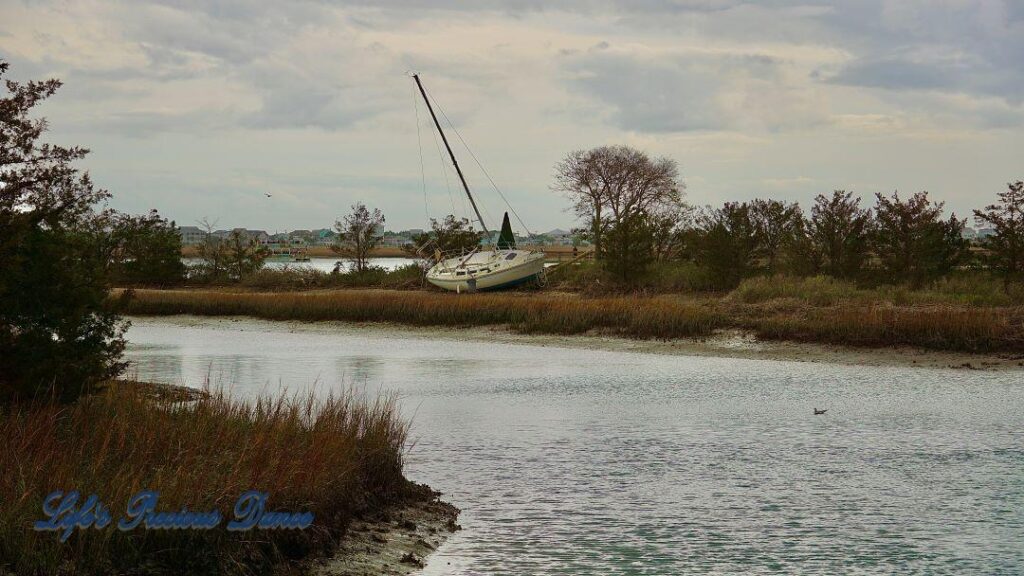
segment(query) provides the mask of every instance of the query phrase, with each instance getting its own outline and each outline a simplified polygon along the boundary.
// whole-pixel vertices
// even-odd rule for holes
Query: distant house
[[[567,246],[571,246],[574,244],[575,238],[573,234],[569,231],[556,228],[542,235],[548,238],[548,243],[554,245]]]
[[[380,244],[381,246],[392,247],[401,247],[411,242],[411,238],[402,233],[387,231],[383,235]]]
[[[182,246],[191,246],[198,245],[203,243],[207,235],[207,232],[195,226],[183,226],[178,228],[181,239]]]
[[[325,228],[312,230],[313,243],[319,246],[329,246],[335,243],[337,235],[333,230]]]
[[[247,236],[258,243],[262,246],[268,245],[271,241],[270,235],[266,231],[262,230],[245,230]]]

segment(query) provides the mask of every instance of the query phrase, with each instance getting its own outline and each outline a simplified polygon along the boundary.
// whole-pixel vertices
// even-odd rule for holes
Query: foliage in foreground
[[[39,141],[48,126],[44,120],[31,118],[32,109],[57,91],[61,84],[58,80],[19,83],[8,80],[0,102],[0,287],[0,400],[11,397],[29,398],[61,381],[57,391],[61,399],[72,399],[101,380],[119,373],[123,326],[107,299],[108,261],[103,257],[105,216],[95,208],[107,199],[107,191],[95,188],[89,176],[72,166],[89,152],[82,148],[56,146]],[[5,75],[9,64],[0,60],[0,79]]]
[[[350,392],[317,400],[312,394],[242,402],[217,394],[186,404],[153,400],[131,385],[120,386],[65,407],[51,404],[9,406],[0,410],[0,504],[0,572],[52,574],[169,573],[249,574],[269,571],[272,566],[330,550],[352,517],[406,498],[409,488],[402,474],[407,428],[391,400],[364,401]],[[42,519],[41,500],[52,490],[76,490],[86,495],[96,493],[110,508],[116,524],[131,496],[143,489],[160,490],[158,510],[176,511],[185,506],[194,511],[218,509],[228,519],[240,494],[253,489],[268,492],[270,510],[311,511],[316,516],[313,526],[305,530],[256,530],[249,532],[229,532],[222,527],[207,531],[142,530],[121,533],[113,525],[103,530],[78,530],[63,544],[54,533],[31,531],[30,523]]]

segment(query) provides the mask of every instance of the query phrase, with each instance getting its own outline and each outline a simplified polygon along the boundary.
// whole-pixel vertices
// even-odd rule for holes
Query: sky
[[[205,218],[223,228],[244,227],[276,231],[330,226],[357,201],[383,210],[390,230],[426,227],[429,217],[471,214],[453,173],[439,153],[438,141],[408,73],[416,71],[454,128],[448,135],[493,228],[505,207],[488,174],[518,213],[527,230],[537,232],[575,224],[566,199],[551,189],[554,165],[570,151],[620,143],[677,160],[691,205],[769,197],[809,204],[815,195],[846,188],[870,201],[876,193],[928,191],[960,216],[991,202],[1010,180],[1024,179],[1024,2],[1017,0],[818,0],[540,1],[393,1],[0,0],[0,58],[9,61],[13,80],[60,78],[66,85],[39,109],[50,121],[49,141],[91,148],[81,167],[113,195],[111,207],[137,213],[154,208],[185,226]]]

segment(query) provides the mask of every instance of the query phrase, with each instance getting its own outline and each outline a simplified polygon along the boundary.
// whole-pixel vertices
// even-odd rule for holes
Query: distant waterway
[[[430,559],[424,574],[957,574],[1024,574],[1024,378],[1021,371],[982,371],[846,365],[663,354],[459,338],[451,332],[330,324],[279,323],[247,319],[133,318],[128,354],[138,379],[200,386],[207,379],[243,395],[314,387],[322,393],[349,387],[396,392],[413,425],[415,443],[408,455],[408,476],[439,489],[463,511],[463,527]],[[815,407],[829,411],[814,417]]]
[[[284,262],[271,260],[265,261],[264,268],[271,269],[295,269],[302,268],[319,270],[325,272],[331,272],[339,261],[346,262],[341,258],[311,257],[308,262]],[[381,257],[368,259],[369,265],[390,270],[394,270],[418,262],[414,259],[401,257]],[[182,261],[188,265],[200,263],[202,259],[194,257],[183,257]]]

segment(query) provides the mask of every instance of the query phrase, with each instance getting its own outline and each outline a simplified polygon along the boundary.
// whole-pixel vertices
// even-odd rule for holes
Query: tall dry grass
[[[160,402],[128,385],[67,405],[50,404],[0,407],[0,509],[0,574],[6,568],[18,574],[205,573],[247,574],[267,571],[316,552],[330,549],[353,516],[402,498],[408,488],[402,472],[407,426],[397,415],[394,403],[386,398],[367,402],[353,394],[316,399],[311,395],[240,402],[218,393],[191,403]],[[131,496],[144,489],[160,491],[158,510],[175,511],[186,505],[192,511],[220,510],[227,523],[236,499],[246,490],[261,490],[270,494],[270,509],[313,512],[316,520],[310,529],[230,532],[221,527],[208,531],[135,530],[121,533],[115,527]],[[63,544],[53,532],[33,532],[32,522],[43,519],[42,499],[53,490],[79,490],[84,496],[95,492],[110,509],[115,524],[102,530],[78,530]]]
[[[458,295],[445,293],[372,290],[266,293],[148,290],[134,291],[126,309],[127,314],[148,315],[192,314],[209,316],[238,315],[278,320],[392,322],[414,325],[472,326],[507,325],[523,333],[574,334],[595,330],[636,338],[670,338],[706,336],[724,324],[721,314],[697,301],[688,301],[673,297],[638,298],[634,297],[580,298],[574,296],[543,294],[486,294]]]
[[[860,287],[853,283],[826,276],[802,277],[780,275],[768,277],[757,277],[746,279],[727,296],[730,300],[746,303],[761,303],[782,299],[794,299],[816,306],[826,306],[844,304],[889,304],[901,306],[932,305],[995,307],[1017,306],[1024,305],[1024,285],[1017,284],[1005,285],[1001,280],[979,272],[970,272],[941,279],[923,288],[913,289],[907,286],[882,285],[869,287]]]
[[[946,351],[1024,353],[1024,309],[959,307],[942,305],[922,306],[861,305],[840,305],[827,307],[799,309],[783,312],[751,314],[746,321],[746,326],[763,338],[827,343],[851,346],[874,347],[909,346]]]
[[[844,285],[821,290],[819,296],[794,297],[795,290],[758,285],[761,295],[752,297],[742,292],[718,299],[669,296],[648,297],[633,295],[591,298],[568,294],[461,294],[376,290],[264,293],[146,290],[136,291],[127,306],[127,313],[143,315],[237,315],[277,320],[391,322],[422,326],[473,326],[504,325],[522,333],[577,334],[593,331],[639,339],[656,338],[662,339],[704,337],[719,329],[744,329],[766,338],[876,347],[907,345],[932,349],[980,352],[1024,352],[1024,307],[982,307],[971,305],[923,304],[896,304],[864,298],[846,298]],[[805,290],[810,282],[797,287]]]

